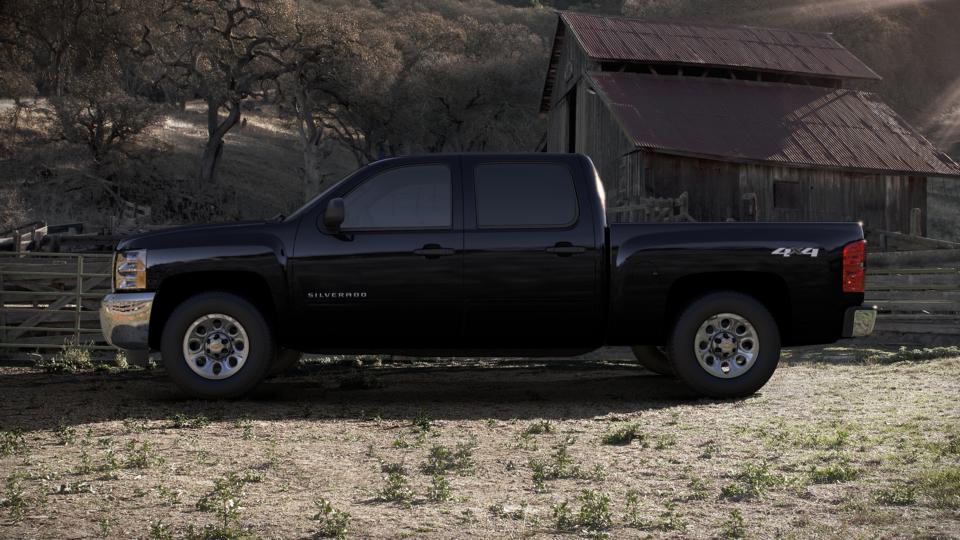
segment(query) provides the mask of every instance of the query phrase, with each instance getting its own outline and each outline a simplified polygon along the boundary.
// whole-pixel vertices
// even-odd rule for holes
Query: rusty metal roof
[[[938,150],[874,94],[855,90],[706,78],[678,77],[612,72],[591,72],[587,81],[606,103],[627,135],[637,147],[663,153],[732,161],[773,163],[782,165],[851,170],[874,173],[932,176],[960,176],[960,165]]]
[[[575,12],[560,12],[560,17],[569,27],[590,58],[597,60],[615,60],[635,62],[724,67],[846,79],[881,79],[878,75],[834,39],[831,34],[742,26],[723,26],[704,24],[684,24],[653,22],[627,18],[599,16]]]

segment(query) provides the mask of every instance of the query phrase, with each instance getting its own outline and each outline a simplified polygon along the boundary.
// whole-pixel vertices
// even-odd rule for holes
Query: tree
[[[284,68],[278,56],[284,46],[273,32],[273,23],[285,17],[285,4],[277,0],[167,0],[156,8],[155,19],[144,24],[138,53],[158,66],[167,80],[203,99],[206,105],[207,139],[201,158],[197,178],[200,186],[214,182],[226,135],[241,119],[241,101],[262,94],[263,83],[277,78]],[[221,118],[220,111],[225,110],[226,116]]]
[[[309,71],[310,77],[301,77],[299,87],[306,88],[311,119],[351,152],[359,165],[382,157],[417,151],[532,149],[541,125],[534,114],[542,82],[528,74],[540,71],[541,55],[546,53],[545,41],[525,25],[501,20],[502,12],[494,10],[494,17],[452,1],[426,7],[399,0],[376,9],[353,9],[351,31],[338,30],[330,35],[349,36],[348,52],[336,55],[342,61]],[[503,7],[510,15],[521,11]],[[345,20],[338,13],[330,19]]]
[[[0,61],[0,94],[0,98],[5,98],[12,99],[14,106],[11,115],[11,128],[12,136],[15,142],[17,135],[19,120],[22,111],[26,105],[24,99],[36,96],[37,90],[28,74],[15,67],[5,65]]]
[[[101,68],[85,74],[69,83],[69,92],[52,100],[64,137],[69,141],[86,145],[97,164],[102,164],[105,158],[122,144],[157,121],[160,109],[143,98],[134,96],[123,91],[117,81],[119,73],[108,68]]]

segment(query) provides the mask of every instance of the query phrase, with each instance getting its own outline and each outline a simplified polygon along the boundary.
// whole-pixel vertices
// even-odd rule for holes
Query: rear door
[[[592,208],[583,202],[582,193],[589,189],[575,160],[550,160],[534,156],[502,157],[469,156],[463,158],[465,231],[464,236],[464,335],[467,346],[483,348],[558,348],[592,346],[598,337],[595,322],[600,320],[599,273],[602,267]]]
[[[459,335],[462,309],[462,259],[461,196],[459,161],[456,157],[438,156],[427,161],[394,160],[372,166],[369,174],[340,188],[328,198],[343,197],[346,218],[339,233],[325,231],[321,223],[322,210],[301,225],[294,256],[290,262],[294,295],[303,315],[298,332],[302,343],[325,349],[415,349],[456,345]]]

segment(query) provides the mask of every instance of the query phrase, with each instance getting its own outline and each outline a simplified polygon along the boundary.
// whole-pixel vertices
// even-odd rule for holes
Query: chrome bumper
[[[149,350],[148,336],[151,311],[155,293],[114,293],[106,296],[101,302],[100,315],[101,328],[106,341],[112,345],[123,349],[134,350]]]
[[[856,337],[865,337],[872,334],[875,326],[877,316],[877,312],[875,308],[861,306],[848,308],[845,314],[843,337],[847,338]]]

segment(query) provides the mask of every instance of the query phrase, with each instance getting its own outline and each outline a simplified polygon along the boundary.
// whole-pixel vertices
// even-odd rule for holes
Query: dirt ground
[[[302,538],[320,535],[377,538],[611,537],[960,538],[960,358],[868,363],[855,350],[810,348],[787,352],[771,382],[755,397],[732,401],[695,400],[677,381],[638,369],[625,349],[608,349],[577,360],[392,361],[358,367],[352,360],[310,362],[291,375],[270,380],[249,400],[219,403],[185,400],[159,370],[51,375],[29,367],[0,367],[0,538],[133,537],[137,538],[226,537]]]

